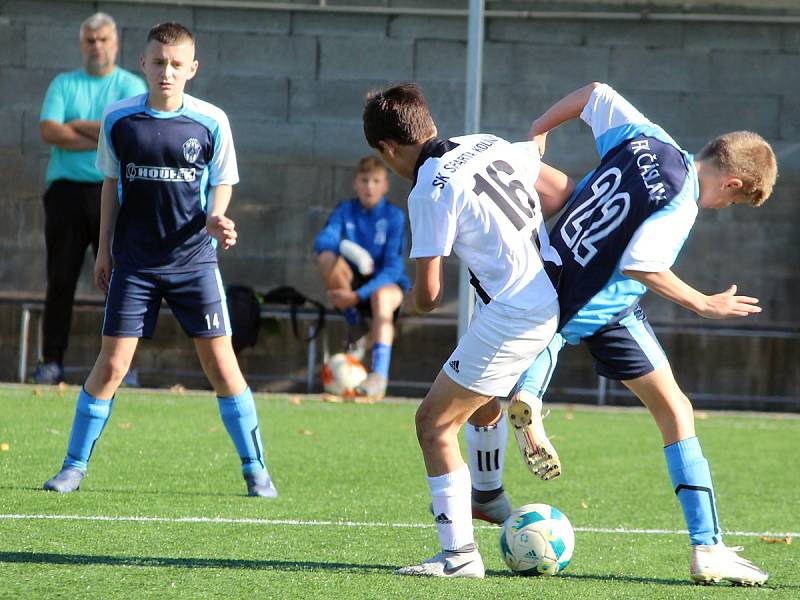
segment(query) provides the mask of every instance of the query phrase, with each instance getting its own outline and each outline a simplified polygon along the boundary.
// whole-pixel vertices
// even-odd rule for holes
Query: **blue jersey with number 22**
[[[559,296],[561,315],[559,327],[566,340],[573,343],[592,334],[620,313],[633,307],[646,290],[645,286],[621,273],[626,269],[653,272],[670,269],[696,217],[698,191],[697,178],[691,156],[682,150],[663,129],[649,121],[609,86],[602,85],[595,89],[581,116],[592,128],[601,158],[600,165],[580,182],[565,211],[551,231],[550,243],[561,258],[562,265],[549,270]]]

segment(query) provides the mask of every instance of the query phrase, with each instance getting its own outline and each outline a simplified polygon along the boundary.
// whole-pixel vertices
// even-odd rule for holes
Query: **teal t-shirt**
[[[91,76],[83,70],[79,70],[62,73],[54,78],[47,90],[40,115],[40,121],[51,120],[62,124],[76,119],[101,121],[104,108],[110,103],[147,92],[143,79],[117,66],[110,74],[100,77]],[[60,179],[82,182],[101,182],[104,176],[95,166],[96,150],[76,151],[65,150],[53,145],[46,175],[46,181],[48,185],[55,180]]]

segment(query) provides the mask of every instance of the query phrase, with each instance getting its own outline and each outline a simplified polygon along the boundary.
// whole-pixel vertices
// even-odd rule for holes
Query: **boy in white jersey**
[[[550,242],[560,258],[559,266],[546,265],[558,292],[560,308],[559,333],[525,374],[509,412],[515,428],[526,421],[515,409],[527,405],[531,414],[539,415],[544,394],[564,343],[586,345],[593,357],[598,374],[622,382],[651,412],[661,432],[669,477],[683,511],[692,547],[691,578],[707,583],[724,579],[738,584],[757,585],[766,581],[768,574],[723,544],[710,469],[695,433],[692,405],[677,384],[666,358],[638,302],[648,288],[707,319],[742,317],[760,312],[756,298],[736,295],[736,285],[718,294],[705,295],[682,281],[670,270],[694,223],[699,208],[717,209],[737,204],[759,206],[770,196],[778,169],[770,145],[754,132],[733,132],[715,138],[694,156],[682,150],[662,128],[649,120],[610,86],[594,82],[562,98],[533,123],[530,135],[543,150],[546,133],[567,120],[582,118],[592,129],[601,163],[578,184],[576,191],[550,233]],[[558,461],[539,421],[534,428],[532,449],[547,445]],[[501,490],[502,461],[493,472],[495,488]],[[499,513],[496,520],[501,522],[508,513]],[[498,437],[497,443],[505,446],[505,439]]]
[[[217,243],[227,250],[238,241],[234,222],[225,215],[238,174],[234,148],[227,117],[219,108],[183,93],[185,85],[197,72],[194,38],[189,30],[177,23],[163,23],[151,28],[140,62],[148,84],[148,93],[109,105],[103,115],[96,166],[105,176],[101,196],[100,240],[95,268],[95,284],[107,294],[101,351],[78,397],[67,454],[60,472],[44,484],[44,489],[65,493],[79,490],[93,450],[109,418],[115,393],[129,367],[140,337],[152,337],[163,298],[186,333],[192,338],[202,367],[216,393],[221,417],[240,457],[249,496],[272,497],[278,495],[267,471],[255,405],[234,353],[224,291],[217,263]]]
[[[484,567],[473,538],[470,473],[459,452],[457,433],[473,413],[495,396],[507,396],[521,374],[554,335],[558,314],[556,294],[544,270],[539,251],[539,238],[543,217],[556,212],[567,198],[572,184],[565,175],[540,163],[538,147],[533,143],[512,144],[491,134],[475,134],[440,141],[421,90],[414,84],[402,84],[369,95],[363,113],[365,138],[396,173],[414,182],[408,201],[412,238],[411,258],[416,259],[416,280],[403,305],[410,312],[426,313],[437,307],[443,296],[443,258],[454,251],[469,268],[479,298],[471,325],[442,369],[416,413],[417,434],[425,462],[435,518],[442,551],[426,562],[399,570],[397,574],[448,577],[484,577]]]

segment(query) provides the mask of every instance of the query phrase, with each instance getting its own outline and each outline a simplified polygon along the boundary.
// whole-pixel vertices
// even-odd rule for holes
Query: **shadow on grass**
[[[387,565],[377,565],[329,562],[258,560],[205,558],[142,557],[44,553],[28,552],[0,552],[0,563],[64,565],[104,565],[111,566],[159,568],[205,568],[228,569],[246,569],[250,570],[267,569],[286,571],[324,570],[371,573],[376,572],[391,573],[398,567]]]
[[[149,489],[131,488],[132,489],[118,488],[96,488],[86,489],[82,488],[76,492],[83,496],[92,494],[117,495],[131,496],[132,495],[147,495],[170,496],[182,497],[186,496],[201,497],[214,497],[247,498],[249,497],[246,492],[232,489],[225,492],[196,492],[181,490]],[[0,485],[0,490],[32,492],[39,492],[56,497],[60,496],[57,492],[45,491],[41,484],[35,487],[7,485]]]
[[[0,563],[59,565],[96,565],[126,567],[159,568],[191,568],[259,570],[272,570],[293,572],[318,570],[363,573],[392,573],[399,567],[391,565],[362,564],[335,562],[260,560],[205,558],[141,557],[23,552],[0,552]],[[692,581],[686,580],[593,574],[565,574],[557,576],[560,580],[617,582],[628,584],[649,584],[686,587],[695,585]],[[520,576],[507,571],[488,570],[485,576],[495,578],[519,578]],[[768,585],[758,589],[800,589],[797,585]]]
[[[687,587],[685,586],[700,587],[696,583],[688,579],[671,579],[613,575],[595,574],[579,574],[565,573],[557,575],[557,579],[581,581],[600,581],[608,583],[612,583],[616,582],[630,584],[653,584],[657,585]],[[494,577],[517,578],[521,577],[509,571],[504,571],[486,570],[486,577]],[[800,589],[800,586],[794,585],[772,585],[768,582],[766,585],[756,588],[759,589],[769,590],[782,589],[786,590],[793,589]],[[710,587],[732,587],[729,583],[721,583]]]
[[[628,583],[654,584],[676,586],[689,586],[694,585],[692,581],[686,580],[627,576],[596,574],[580,574],[565,573],[557,575],[557,579],[570,580],[615,582]],[[519,578],[520,576],[509,571],[504,571],[486,570],[486,577],[493,577]]]

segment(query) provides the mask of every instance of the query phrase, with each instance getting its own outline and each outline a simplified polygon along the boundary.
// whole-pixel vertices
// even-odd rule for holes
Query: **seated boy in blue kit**
[[[558,353],[565,344],[587,344],[599,375],[622,382],[650,410],[661,432],[669,475],[684,514],[692,546],[690,574],[695,581],[707,583],[725,580],[744,585],[761,585],[769,575],[737,554],[738,549],[723,545],[709,466],[695,434],[692,404],[675,381],[667,359],[638,303],[647,288],[707,319],[741,317],[760,312],[757,299],[736,295],[736,285],[718,294],[704,295],[681,280],[670,270],[701,208],[719,209],[735,204],[759,206],[769,197],[777,175],[775,156],[769,144],[755,133],[741,131],[718,136],[694,156],[683,151],[662,128],[648,120],[609,85],[593,83],[561,99],[534,122],[529,135],[544,150],[547,132],[569,119],[581,118],[591,127],[601,159],[599,166],[582,180],[548,237],[563,264],[547,266],[559,296],[560,313],[559,332],[519,381],[518,390],[509,408],[509,417],[525,459],[533,472],[544,480],[559,476],[562,467],[541,423],[542,398],[555,368]],[[502,465],[482,482],[482,500],[492,499],[497,509],[494,520],[501,521],[511,508],[501,486]],[[505,445],[504,430],[472,435],[471,453]],[[522,436],[523,428],[533,435]]]
[[[234,223],[225,215],[238,174],[234,148],[227,116],[219,108],[183,93],[185,85],[197,72],[194,38],[189,30],[176,23],[162,23],[150,30],[141,63],[149,93],[111,104],[103,114],[96,166],[105,176],[102,190],[100,240],[95,269],[95,284],[107,294],[101,351],[79,395],[67,453],[61,472],[44,484],[44,489],[64,493],[79,490],[93,450],[111,414],[114,396],[133,358],[140,337],[152,338],[162,300],[166,301],[185,332],[191,337],[204,371],[215,391],[223,422],[241,458],[243,475],[250,496],[273,497],[278,495],[267,471],[254,400],[233,352],[225,294],[217,262],[217,243],[227,250],[238,241]]]
[[[377,401],[384,397],[388,381],[392,346],[394,338],[394,317],[410,284],[405,272],[403,253],[405,245],[405,216],[402,210],[384,198],[389,186],[386,167],[376,158],[368,155],[359,161],[353,183],[356,197],[342,201],[335,207],[326,224],[315,239],[314,250],[318,255],[319,268],[332,304],[342,311],[349,329],[349,342],[355,342],[365,318],[371,318],[372,363],[367,380],[356,389],[357,394]]]

